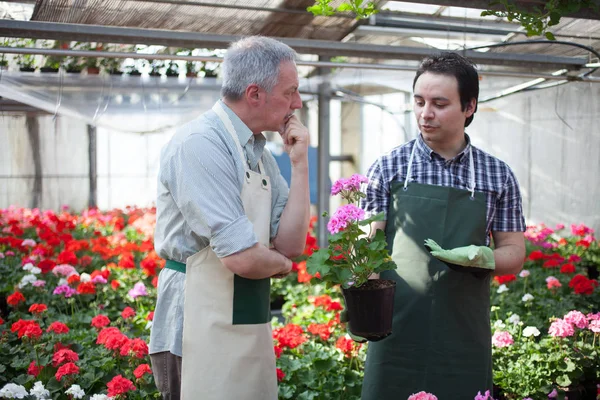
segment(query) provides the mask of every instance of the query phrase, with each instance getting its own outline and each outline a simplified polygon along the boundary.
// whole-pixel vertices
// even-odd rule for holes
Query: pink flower
[[[336,195],[344,191],[360,191],[361,183],[365,183],[369,181],[365,176],[358,174],[353,174],[350,178],[346,179],[342,178],[337,181],[332,185],[331,194]]]
[[[435,395],[421,391],[408,397],[408,399],[406,400],[438,400],[438,399]]]
[[[597,334],[600,333],[600,320],[593,320],[589,323],[588,327],[591,331]]]
[[[63,294],[65,298],[68,298],[77,293],[77,290],[70,287],[71,286],[65,285],[61,285],[57,287],[56,287],[54,291],[53,292],[54,295],[58,295]]]
[[[555,398],[559,395],[558,394],[556,389],[553,389],[551,393],[548,394],[548,398]]]
[[[474,399],[475,400],[494,400],[488,389],[484,394],[481,394],[479,391],[478,393]]]
[[[548,289],[558,288],[562,286],[562,285],[558,279],[554,277],[548,277],[546,280]]]
[[[129,290],[128,295],[135,299],[140,296],[147,296],[148,294],[145,285],[141,282],[137,282],[131,290]]]
[[[327,227],[330,233],[334,234],[346,228],[351,221],[356,221],[360,220],[364,218],[364,212],[365,211],[353,204],[348,204],[342,206],[338,208],[330,220]]]
[[[25,239],[21,244],[21,246],[32,247],[36,246],[36,244],[35,240],[31,239]]]
[[[37,280],[32,283],[32,285],[35,287],[44,287],[46,283],[44,280]]]
[[[568,337],[574,335],[574,330],[573,325],[569,323],[562,319],[558,319],[551,323],[549,330],[549,335],[556,337]]]
[[[505,331],[496,331],[492,337],[492,344],[496,347],[500,348],[505,347],[507,347],[513,344],[514,342],[512,335],[509,332]]]
[[[557,231],[561,230],[565,228],[565,225],[561,223],[560,223],[556,225],[555,230]]]
[[[97,275],[92,278],[91,282],[95,284],[106,284],[107,282],[107,280],[101,275]]]
[[[66,277],[70,277],[69,276],[77,273],[74,267],[68,264],[61,264],[56,266],[52,269],[52,273],[57,276],[60,274],[61,275]]]
[[[588,313],[586,316],[590,321],[595,320],[600,320],[600,312],[596,313]]]
[[[573,310],[564,316],[564,320],[568,323],[572,324],[576,326],[581,329],[586,328],[588,325],[588,320],[586,316],[582,313],[578,311],[574,310]]]
[[[569,255],[568,262],[573,263],[581,261],[581,257],[575,254],[570,256]]]

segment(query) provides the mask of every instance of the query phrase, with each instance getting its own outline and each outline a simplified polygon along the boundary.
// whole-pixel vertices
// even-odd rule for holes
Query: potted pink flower
[[[312,275],[316,275],[329,287],[340,284],[345,300],[350,333],[372,341],[380,340],[391,334],[395,285],[393,280],[369,279],[373,274],[396,269],[396,265],[391,258],[387,248],[385,233],[381,230],[371,232],[371,222],[385,220],[383,212],[365,219],[365,212],[356,205],[365,195],[361,190],[361,184],[367,182],[367,178],[356,173],[349,178],[336,181],[330,194],[340,196],[348,203],[339,207],[331,217],[327,225],[329,233],[328,246],[313,253],[307,260],[307,271]]]

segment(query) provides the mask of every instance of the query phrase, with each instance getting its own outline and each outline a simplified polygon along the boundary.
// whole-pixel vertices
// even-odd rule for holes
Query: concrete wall
[[[517,175],[524,199],[524,212],[529,221],[536,223],[543,222],[550,226],[559,223],[585,223],[600,233],[600,100],[600,84],[572,83],[553,88],[517,94],[483,104],[469,129],[474,143],[508,163]]]

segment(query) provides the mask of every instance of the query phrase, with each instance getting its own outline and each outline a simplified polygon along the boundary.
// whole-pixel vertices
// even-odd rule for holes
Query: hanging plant
[[[549,28],[558,24],[563,16],[574,13],[587,8],[598,12],[598,6],[591,0],[548,0],[545,4],[543,8],[535,7],[526,10],[506,0],[499,0],[490,2],[489,7],[502,6],[504,10],[486,10],[481,13],[482,16],[494,16],[508,19],[508,21],[518,21],[525,29],[527,36],[544,36],[550,40],[555,40],[554,34],[548,31]]]
[[[314,5],[307,8],[307,10],[316,16],[332,16],[339,12],[350,12],[354,13],[357,19],[365,19],[370,17],[370,16],[379,12],[376,8],[374,2],[369,2],[363,5],[364,0],[346,0],[336,8],[333,8],[330,4],[332,0],[316,0]]]

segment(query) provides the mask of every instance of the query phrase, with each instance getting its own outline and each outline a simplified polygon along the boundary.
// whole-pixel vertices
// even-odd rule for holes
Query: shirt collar
[[[423,157],[433,160],[434,158],[443,159],[440,155],[436,153],[427,145],[422,136],[420,133],[416,141],[417,152]],[[465,133],[466,146],[460,153],[451,160],[448,161],[453,162],[460,163],[464,164],[468,162],[468,153],[470,149],[471,145],[471,141],[469,136]]]
[[[258,162],[262,156],[263,150],[266,143],[266,139],[263,134],[255,135],[253,133],[243,121],[221,100],[218,100],[229,117],[235,130],[241,145],[244,149],[246,153],[248,163],[251,169],[256,169]]]

